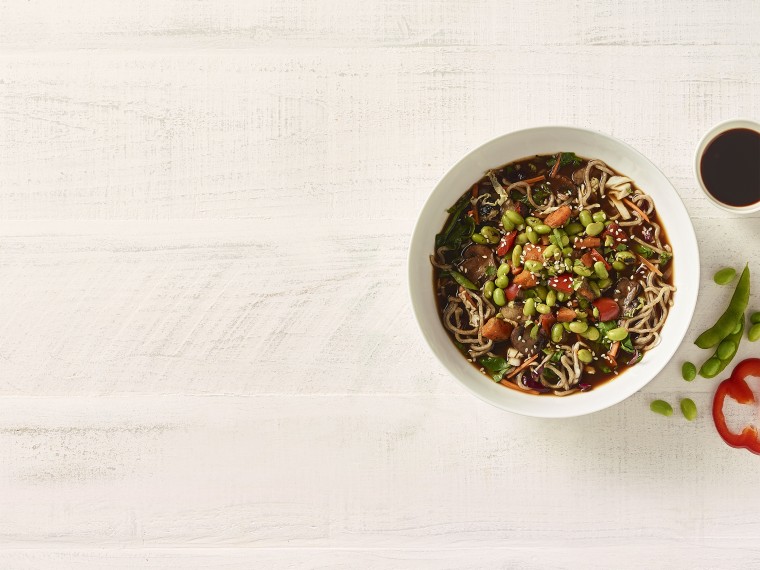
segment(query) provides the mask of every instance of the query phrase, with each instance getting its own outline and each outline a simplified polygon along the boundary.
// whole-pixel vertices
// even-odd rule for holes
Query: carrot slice
[[[473,212],[473,216],[472,216],[476,224],[479,224],[479,213],[476,205],[471,212]],[[478,183],[474,184],[471,190],[471,194],[473,199],[474,199],[478,197]]]
[[[554,178],[555,177],[560,166],[562,153],[560,153],[562,152],[558,153],[556,161],[550,173],[550,178]]]
[[[543,181],[547,178],[543,175],[541,175],[534,178],[529,179],[521,181],[522,182],[529,184],[534,184],[534,183]]]
[[[634,203],[630,200],[626,198],[623,198],[622,201],[628,206],[640,214],[640,215],[646,222],[651,223],[646,213],[645,213]]]
[[[531,389],[524,389],[520,388],[512,382],[505,380],[501,380],[499,383],[509,388],[520,392],[539,395],[538,391]]]
[[[538,354],[535,354],[535,355],[527,359],[519,366],[514,370],[507,375],[507,378],[510,378],[516,375],[538,357]]]
[[[612,344],[608,354],[613,357],[617,355],[618,350],[620,346],[620,343],[621,342],[617,341]]]
[[[648,268],[657,275],[661,277],[663,275],[662,274],[658,268],[646,259],[643,257],[637,254],[635,254],[638,259]]]

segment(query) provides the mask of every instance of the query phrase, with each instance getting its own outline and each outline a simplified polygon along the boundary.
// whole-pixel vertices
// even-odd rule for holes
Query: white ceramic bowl
[[[687,212],[678,194],[662,172],[644,156],[628,145],[611,137],[585,129],[566,127],[540,127],[510,133],[489,141],[467,154],[448,171],[435,187],[422,209],[411,239],[408,261],[408,281],[413,310],[422,333],[433,353],[456,380],[478,397],[504,410],[535,417],[568,417],[586,414],[606,408],[623,400],[650,382],[673,356],[687,331],[697,301],[699,278],[699,253],[694,230]],[[518,159],[538,154],[552,154],[560,151],[572,151],[583,157],[600,159],[619,172],[632,178],[638,186],[652,196],[673,248],[674,280],[677,288],[672,309],[662,331],[662,341],[656,348],[646,353],[642,361],[616,378],[589,391],[564,397],[542,396],[523,394],[494,383],[466,360],[453,344],[438,316],[432,284],[432,268],[428,257],[433,252],[434,237],[441,229],[447,217],[446,210],[488,170]]]

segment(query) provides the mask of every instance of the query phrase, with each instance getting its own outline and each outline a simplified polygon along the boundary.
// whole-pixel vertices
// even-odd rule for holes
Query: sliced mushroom
[[[530,331],[534,326],[527,327],[522,324],[513,329],[510,340],[513,347],[525,356],[531,356],[543,348],[547,341],[546,335],[539,326],[537,339],[533,339],[530,335]]]
[[[613,298],[621,308],[624,315],[630,315],[636,304],[636,300],[641,291],[641,285],[639,282],[626,278],[620,278],[612,291],[613,295]]]
[[[468,279],[478,282],[481,284],[486,276],[487,267],[495,265],[492,249],[487,246],[478,244],[472,244],[463,251],[463,260],[460,264],[460,268],[462,272]]]

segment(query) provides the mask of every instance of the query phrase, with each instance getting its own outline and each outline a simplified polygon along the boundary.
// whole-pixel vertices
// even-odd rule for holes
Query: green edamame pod
[[[724,370],[734,357],[738,349],[744,330],[745,319],[743,313],[740,318],[740,323],[739,330],[728,335],[725,340],[728,341],[725,346],[729,346],[732,348],[731,352],[726,353],[724,348],[725,358],[721,359],[718,354],[718,351],[701,366],[699,371],[700,375],[706,378],[712,378]]]
[[[748,263],[744,268],[733,295],[725,312],[711,328],[704,332],[696,339],[695,344],[701,348],[710,348],[716,345],[729,335],[736,325],[737,321],[741,318],[742,319],[748,303],[750,288],[750,273]]]
[[[458,284],[468,289],[472,290],[476,290],[479,288],[475,284],[462,274],[452,270],[450,273],[451,275]]]

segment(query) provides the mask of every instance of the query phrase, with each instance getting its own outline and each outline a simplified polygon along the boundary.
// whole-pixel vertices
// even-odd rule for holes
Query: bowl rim
[[[693,317],[698,298],[701,267],[699,251],[699,245],[693,223],[683,200],[671,182],[661,169],[642,153],[627,143],[600,131],[581,127],[554,124],[537,126],[505,132],[489,139],[469,150],[447,170],[437,181],[418,210],[415,223],[408,243],[406,265],[407,293],[417,327],[429,349],[441,365],[457,383],[479,399],[502,410],[527,417],[534,417],[552,419],[570,418],[591,414],[611,407],[623,401],[645,387],[657,376],[673,357],[682,343]],[[625,392],[610,398],[601,405],[590,409],[576,410],[570,407],[560,410],[527,412],[509,405],[508,401],[496,400],[484,396],[459,377],[442,359],[428,333],[422,325],[421,311],[423,307],[416,305],[413,288],[413,262],[412,255],[416,241],[422,239],[420,227],[423,222],[423,214],[429,207],[442,183],[464,162],[469,160],[485,147],[489,146],[506,137],[530,133],[548,129],[557,129],[577,132],[584,134],[602,137],[622,146],[639,160],[654,168],[666,183],[683,210],[688,226],[678,231],[689,230],[697,258],[697,263],[693,265],[689,279],[696,283],[696,292],[686,310],[687,322],[673,344],[674,348],[670,357],[652,369],[650,379],[631,392]],[[529,394],[516,394],[521,397],[536,397]],[[516,157],[510,160],[516,160],[523,157]]]

